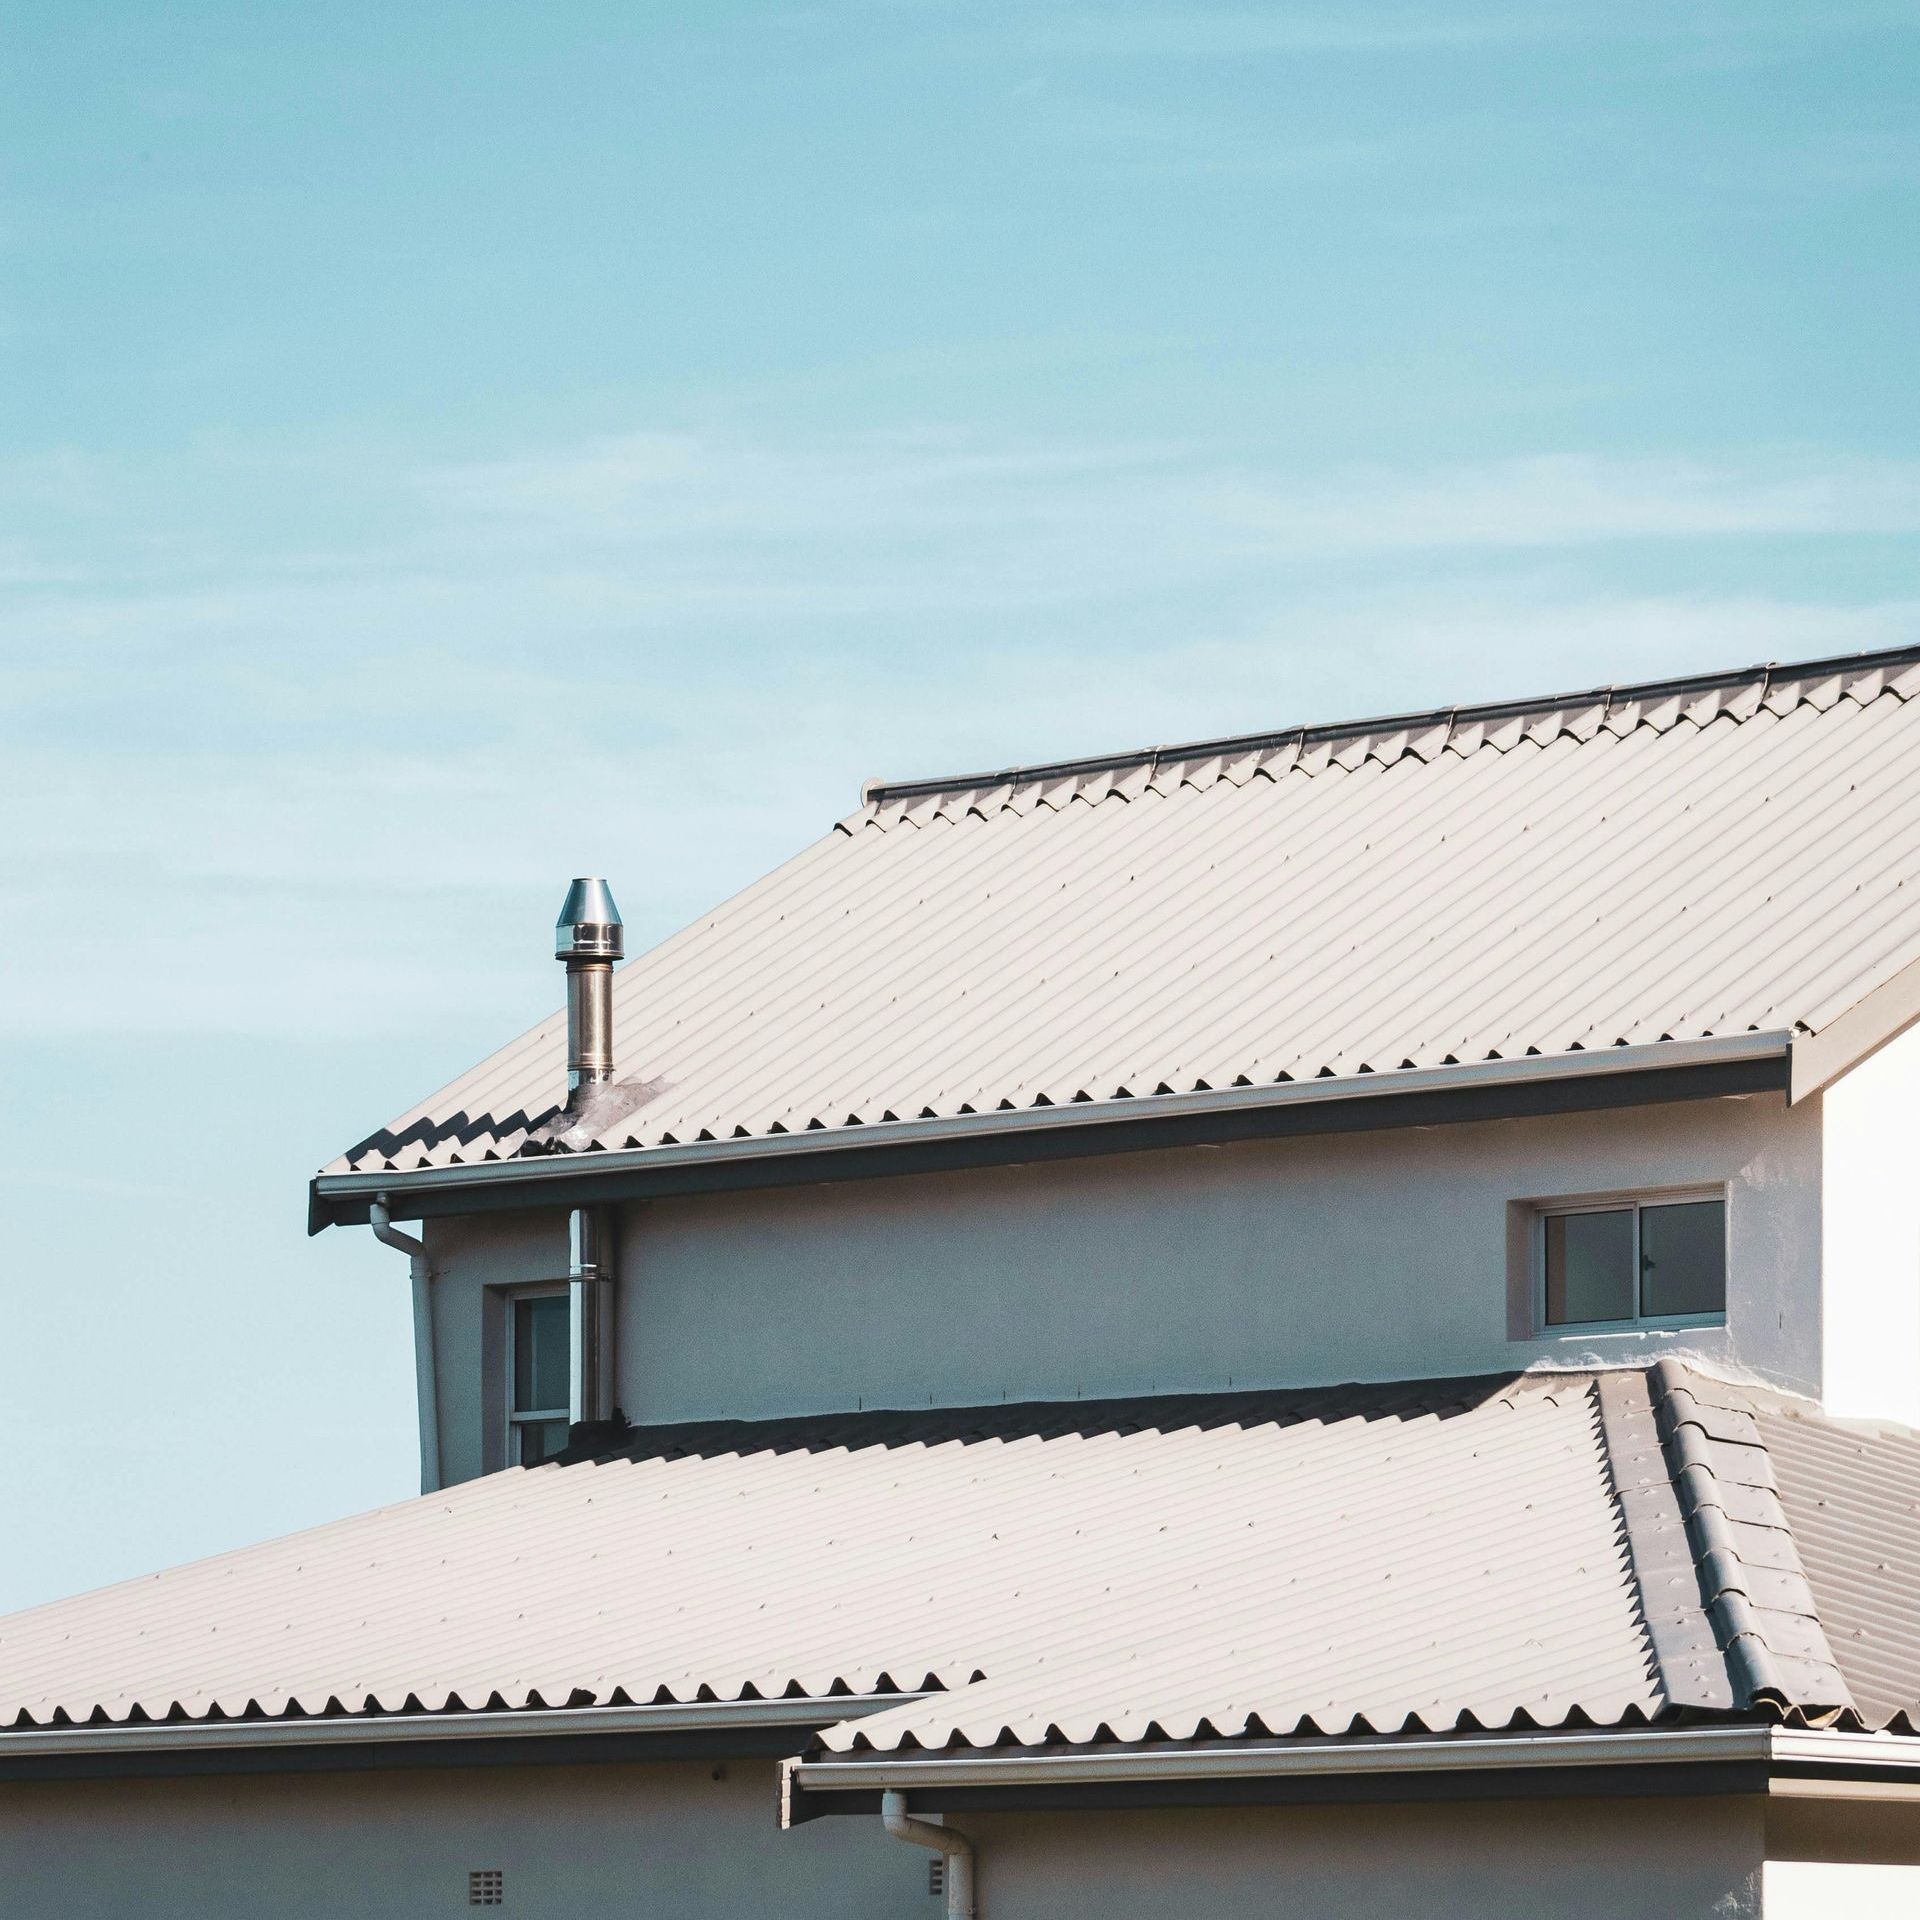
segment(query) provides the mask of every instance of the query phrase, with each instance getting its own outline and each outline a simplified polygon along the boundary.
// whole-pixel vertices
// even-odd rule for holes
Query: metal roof
[[[1807,1577],[1836,1659],[1864,1719],[1877,1724],[1903,1713],[1920,1697],[1920,1436],[1903,1429],[1847,1426],[1783,1405],[1760,1410],[1757,1426],[1777,1473],[1779,1497],[1800,1547]]]
[[[1537,1374],[1386,1386],[818,1418],[639,1430],[605,1456],[520,1470],[0,1620],[0,1726],[553,1708],[938,1690],[826,1734],[836,1749],[1637,1723],[1683,1711],[1859,1718],[1831,1662],[1747,1413],[1695,1376]]]
[[[1290,733],[995,775],[870,788],[861,810],[789,863],[616,973],[614,1038],[622,1089],[575,1144],[632,1150],[1252,1086],[1782,1030],[1816,1035],[1920,955],[1920,649],[1846,661]],[[541,1151],[533,1132],[564,1098],[562,1020],[557,1014],[333,1162],[327,1174],[471,1164]]]

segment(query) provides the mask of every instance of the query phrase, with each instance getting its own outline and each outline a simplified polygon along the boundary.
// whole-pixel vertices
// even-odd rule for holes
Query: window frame
[[[525,1466],[522,1454],[522,1430],[529,1426],[546,1426],[556,1421],[571,1425],[572,1411],[570,1403],[553,1410],[517,1410],[515,1403],[516,1356],[519,1303],[526,1300],[558,1297],[568,1301],[569,1349],[572,1343],[570,1284],[563,1280],[511,1288],[504,1290],[505,1326],[503,1343],[504,1366],[500,1376],[507,1466]]]
[[[1731,1250],[1732,1212],[1728,1187],[1723,1182],[1667,1189],[1632,1189],[1614,1193],[1531,1202],[1529,1230],[1529,1280],[1533,1338],[1544,1340],[1580,1339],[1595,1336],[1724,1327],[1728,1321],[1726,1297],[1732,1273]],[[1637,1311],[1628,1319],[1552,1323],[1547,1314],[1546,1223],[1554,1217],[1631,1210],[1633,1217],[1633,1269],[1636,1304],[1641,1288],[1641,1214],[1645,1208],[1716,1201],[1721,1206],[1723,1299],[1718,1312],[1652,1315]]]

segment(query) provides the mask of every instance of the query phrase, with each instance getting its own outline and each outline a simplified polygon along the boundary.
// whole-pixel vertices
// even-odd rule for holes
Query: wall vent
[[[942,1896],[945,1891],[946,1868],[944,1856],[935,1854],[927,1861],[928,1893],[933,1896]]]
[[[504,1901],[504,1873],[501,1869],[470,1870],[468,1877],[468,1904],[473,1907],[502,1905]]]

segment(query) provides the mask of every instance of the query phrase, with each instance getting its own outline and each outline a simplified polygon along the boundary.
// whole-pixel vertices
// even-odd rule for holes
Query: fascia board
[[[1822,1734],[1759,1724],[1618,1732],[1281,1744],[1252,1741],[1209,1748],[1140,1749],[991,1756],[789,1760],[784,1768],[799,1791],[822,1794],[934,1788],[1024,1786],[1508,1770],[1749,1761],[1815,1767],[1832,1771],[1911,1769],[1920,1782],[1920,1738],[1882,1734]]]
[[[1836,1080],[1920,1021],[1920,960],[1908,965],[1815,1034],[1796,1036],[1791,1049],[1790,1102],[1798,1103]]]
[[[620,1707],[338,1716],[334,1717],[93,1725],[0,1730],[0,1762],[37,1756],[310,1747],[432,1741],[519,1740],[531,1737],[701,1732],[777,1727],[815,1729],[909,1703],[921,1695],[899,1693]]]
[[[1640,1073],[1789,1059],[1793,1042],[1788,1032],[1772,1031],[1305,1081],[872,1124],[797,1133],[397,1170],[380,1170],[316,1176],[313,1185],[318,1230],[335,1208],[360,1210],[373,1198],[384,1198],[397,1217],[408,1217],[409,1195],[514,1191],[534,1202],[543,1185],[613,1180],[632,1172],[773,1164],[791,1168],[795,1184],[808,1180],[810,1167],[827,1168],[835,1155],[972,1140],[1003,1140],[1015,1158],[1020,1140],[1071,1132],[1096,1136],[1106,1127],[1382,1100],[1419,1094],[1599,1080]]]

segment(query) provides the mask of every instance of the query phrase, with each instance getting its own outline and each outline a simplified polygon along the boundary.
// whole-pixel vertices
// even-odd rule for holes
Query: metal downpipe
[[[393,1227],[387,1202],[379,1198],[369,1202],[369,1223],[378,1241],[409,1256],[414,1326],[421,1492],[437,1492],[442,1484],[437,1405],[437,1375],[432,1307],[431,1273],[423,1240]]]
[[[947,1826],[913,1818],[908,1812],[907,1796],[899,1790],[886,1790],[882,1797],[882,1819],[887,1832],[901,1841],[933,1851],[945,1857],[946,1914],[949,1920],[974,1920],[977,1912],[975,1893],[975,1856],[971,1840]]]

